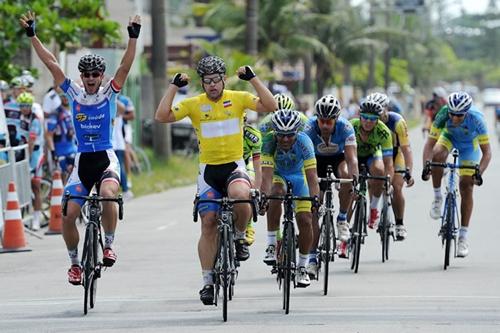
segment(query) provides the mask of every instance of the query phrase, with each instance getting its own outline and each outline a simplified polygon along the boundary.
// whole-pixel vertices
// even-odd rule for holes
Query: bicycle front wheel
[[[283,307],[285,311],[285,314],[289,314],[290,304],[290,293],[292,280],[294,277],[295,253],[295,236],[293,228],[287,225],[284,230],[282,251],[283,251],[284,278],[283,299]]]
[[[351,259],[351,269],[354,270],[354,273],[357,273],[359,268],[360,252],[364,229],[364,225],[366,220],[366,198],[362,196],[358,201],[355,213],[355,218],[353,230],[354,230],[354,235],[352,236],[351,243],[352,256]]]
[[[446,197],[445,212],[445,216],[444,223],[445,227],[444,229],[445,245],[444,266],[444,270],[446,270],[450,263],[451,243],[453,238],[454,218],[453,210],[454,208],[454,199],[451,193]]]
[[[388,207],[384,206],[382,210],[380,219],[380,223],[378,231],[380,235],[382,250],[382,260],[383,264],[387,259],[388,261],[389,253],[389,236],[390,238],[389,231],[390,226],[389,224]]]
[[[84,276],[83,275],[84,298],[84,314],[87,314],[90,303],[90,297],[91,283],[93,278],[94,268],[94,233],[94,228],[89,224],[86,229],[84,245],[84,251],[82,260],[83,264],[83,270]]]
[[[94,269],[90,285],[90,308],[94,308],[95,303],[96,299],[97,284],[97,280],[100,276],[100,268],[98,265],[98,256],[99,242],[98,238],[99,234],[97,230],[94,230],[93,235],[93,245],[92,243],[93,249],[93,265]]]
[[[221,246],[222,256],[221,283],[223,291],[223,319],[225,323],[227,320],[227,313],[229,293],[230,278],[230,274],[229,269],[230,271],[229,256],[229,235],[228,228],[224,226],[222,234],[222,241]]]
[[[333,251],[336,242],[334,232],[333,219],[329,211],[323,218],[323,222],[321,226],[320,241],[320,254],[319,256],[320,266],[323,271],[323,292],[326,296],[328,292],[329,276],[329,265],[333,258]]]

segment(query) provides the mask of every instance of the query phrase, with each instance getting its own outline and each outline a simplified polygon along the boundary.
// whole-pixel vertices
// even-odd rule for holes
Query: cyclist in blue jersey
[[[319,177],[327,177],[327,166],[332,166],[334,174],[337,178],[352,178],[358,175],[358,168],[356,138],[353,127],[347,119],[340,117],[340,113],[342,108],[338,99],[332,95],[325,95],[318,100],[315,104],[315,115],[308,122],[305,127],[305,132],[313,142],[317,164],[317,172]],[[351,196],[352,184],[342,184],[340,188],[339,197],[339,213],[337,217],[337,222],[338,236],[341,241],[347,241],[350,236],[349,225],[347,221],[347,212],[349,208],[351,200]],[[316,275],[317,270],[316,250],[319,240],[319,224],[317,216],[313,215],[313,245],[307,269],[310,276]],[[323,198],[323,194],[326,189],[326,183],[320,183],[320,198]]]
[[[298,131],[301,124],[299,112],[292,110],[279,110],[274,112],[272,117],[273,131],[269,132],[263,139],[262,154],[262,181],[261,190],[263,194],[282,195],[286,194],[286,181],[291,181],[293,188],[293,194],[297,196],[319,196],[319,187],[316,169],[316,162],[313,143],[307,135]],[[312,216],[311,203],[307,201],[297,201],[295,205],[296,219],[299,232],[298,240],[299,250],[299,255],[297,275],[297,287],[306,287],[310,285],[310,279],[305,267],[308,262],[312,241]],[[276,261],[276,252],[277,236],[281,214],[281,203],[276,201],[270,201],[267,216],[268,242],[264,262],[269,265],[274,265]]]
[[[77,152],[75,133],[71,115],[69,101],[66,95],[61,91],[58,96],[61,102],[60,106],[46,116],[47,132],[46,136],[48,149],[51,153],[51,155],[55,162],[61,169],[63,177],[63,182],[65,183],[74,166],[75,157]]]
[[[449,95],[447,105],[442,108],[436,116],[424,148],[423,157],[424,162],[430,160],[441,163],[445,162],[452,148],[457,148],[459,152],[459,165],[475,165],[479,163],[479,175],[473,178],[475,171],[470,169],[459,169],[460,178],[459,183],[461,202],[461,226],[459,232],[459,238],[457,246],[457,257],[466,257],[469,252],[467,240],[467,234],[473,206],[473,185],[481,185],[482,181],[481,176],[486,169],[491,159],[491,150],[486,122],[483,115],[473,104],[472,98],[466,92],[455,92]],[[432,168],[432,179],[434,191],[434,199],[431,209],[430,214],[433,219],[439,219],[441,215],[442,203],[441,184],[443,172],[442,168]],[[427,181],[429,176],[424,168],[422,179]]]
[[[116,98],[126,80],[135,56],[137,40],[140,32],[140,17],[137,15],[130,19],[127,28],[129,36],[127,47],[115,75],[108,83],[101,87],[106,67],[105,61],[101,56],[93,54],[81,57],[78,66],[83,87],[67,77],[58,63],[56,58],[42,43],[35,34],[35,14],[30,11],[20,17],[20,24],[25,30],[37,55],[50,71],[56,84],[64,91],[70,102],[77,141],[78,152],[75,158],[75,165],[64,190],[79,195],[87,195],[96,183],[100,196],[107,197],[115,197],[119,189],[119,180],[120,170],[117,158],[112,148],[111,142],[113,123],[116,113]],[[79,265],[78,250],[79,234],[74,221],[79,217],[82,200],[73,200],[68,203],[67,215],[63,217],[63,235],[71,262],[71,266],[68,272],[68,281],[72,284],[77,285],[81,284],[82,269]],[[117,210],[116,203],[106,202],[103,206],[103,216],[102,223],[105,235],[105,240],[103,258],[103,265],[108,267],[113,265],[117,259],[112,247],[117,221]]]
[[[34,97],[31,93],[23,92],[17,98],[17,102],[21,112],[18,135],[18,141],[20,145],[28,144],[29,150],[31,181],[31,186],[34,197],[34,203],[33,201],[34,211],[32,225],[33,230],[40,230],[40,220],[42,215],[41,211],[42,205],[42,199],[40,189],[42,174],[42,165],[44,157],[43,151],[44,149],[44,140],[43,123],[39,117],[33,112],[32,108],[34,101]]]

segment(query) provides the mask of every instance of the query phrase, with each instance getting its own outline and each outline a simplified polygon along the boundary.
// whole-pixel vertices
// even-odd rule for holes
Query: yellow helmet
[[[26,92],[22,92],[17,98],[17,103],[21,105],[29,105],[31,106],[34,102],[34,96],[30,93]]]

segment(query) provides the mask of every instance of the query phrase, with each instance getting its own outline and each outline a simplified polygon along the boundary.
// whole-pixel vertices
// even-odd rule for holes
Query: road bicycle
[[[358,273],[361,248],[361,245],[364,244],[365,237],[367,236],[367,190],[368,180],[372,179],[373,180],[388,181],[388,177],[384,176],[373,176],[368,174],[368,171],[365,165],[361,165],[358,180],[359,186],[354,189],[356,199],[353,210],[355,212],[353,225],[351,229],[351,237],[348,246],[351,263],[351,270],[354,270],[354,273]]]
[[[295,280],[296,274],[296,254],[297,242],[294,221],[294,209],[293,205],[294,201],[311,201],[314,206],[318,206],[318,197],[293,196],[292,182],[287,181],[287,191],[285,195],[271,195],[267,196],[264,194],[261,195],[261,205],[266,205],[267,200],[275,200],[282,201],[284,207],[283,228],[281,246],[278,255],[276,265],[271,272],[277,272],[277,279],[279,287],[283,292],[283,307],[285,314],[289,314],[290,304],[290,292],[292,281],[294,289],[296,286]]]
[[[471,169],[476,171],[473,176],[477,181],[478,186],[482,184],[482,179],[479,172],[479,165],[475,165],[471,166],[467,165],[458,165],[459,151],[455,147],[451,152],[453,161],[443,163],[427,161],[426,160],[424,173],[429,174],[434,166],[435,167],[445,168],[449,170],[446,187],[446,194],[444,207],[441,219],[441,226],[438,234],[441,238],[442,245],[445,249],[444,258],[444,270],[446,270],[450,263],[451,245],[453,241],[454,253],[455,258],[457,255],[457,236],[459,228],[459,224],[460,218],[457,203],[457,197],[458,193],[457,184],[457,180],[458,176],[457,169]]]
[[[82,213],[86,218],[85,235],[81,263],[83,274],[82,284],[84,288],[84,314],[87,314],[89,307],[93,309],[96,301],[97,279],[101,277],[101,273],[103,265],[101,259],[104,247],[103,244],[101,228],[101,202],[117,202],[119,209],[118,217],[121,221],[123,217],[123,201],[121,195],[116,198],[108,198],[102,197],[94,193],[88,196],[71,195],[69,192],[66,192],[63,198],[63,215],[66,215],[68,201],[72,199],[82,199],[86,201],[86,205],[82,209]]]
[[[237,268],[239,265],[235,255],[233,212],[234,204],[250,203],[252,207],[253,222],[257,222],[257,210],[259,195],[258,190],[251,190],[251,199],[231,199],[226,196],[219,199],[203,199],[197,194],[194,201],[193,219],[196,223],[198,219],[198,206],[202,203],[215,203],[220,205],[217,217],[218,243],[217,248],[217,253],[214,265],[214,286],[215,290],[214,305],[217,306],[220,291],[222,288],[223,318],[224,322],[227,322],[228,301],[232,300],[234,293],[234,288],[238,272]]]
[[[318,213],[322,219],[320,230],[320,236],[318,246],[318,271],[316,275],[319,279],[319,273],[323,272],[323,292],[326,296],[328,292],[329,274],[329,264],[334,261],[337,245],[337,240],[333,221],[335,210],[333,202],[333,190],[332,185],[335,184],[335,186],[346,183],[354,183],[353,179],[338,179],[334,178],[334,174],[331,166],[327,166],[326,178],[319,178],[319,182],[322,182],[326,184],[326,189],[324,193],[324,203],[320,208]]]

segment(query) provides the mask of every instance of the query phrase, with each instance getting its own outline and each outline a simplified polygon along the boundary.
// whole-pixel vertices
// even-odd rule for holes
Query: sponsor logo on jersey
[[[103,102],[105,103],[101,103],[101,104],[97,106],[97,109],[100,109],[107,106],[107,102]]]
[[[212,106],[208,104],[204,104],[200,106],[201,113],[202,112],[208,112],[212,110]]]
[[[89,115],[88,120],[93,120],[91,121],[97,120],[101,120],[105,118],[105,114],[98,114],[100,115],[96,115],[90,116]]]
[[[317,149],[319,153],[328,154],[334,154],[338,152],[339,152],[339,148],[338,144],[332,143],[331,143],[328,145],[325,144],[325,143],[321,143],[317,145]]]
[[[229,100],[225,100],[227,101],[223,101],[223,107],[226,108],[231,107],[232,105],[231,101]]]
[[[77,113],[75,117],[78,122],[82,122],[86,120],[87,118],[87,116],[83,113]]]
[[[93,124],[81,124],[80,127],[82,129],[91,130],[96,129],[100,129],[101,125],[102,124],[91,125]]]

